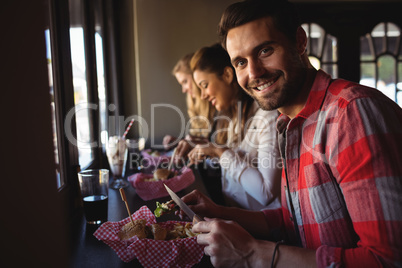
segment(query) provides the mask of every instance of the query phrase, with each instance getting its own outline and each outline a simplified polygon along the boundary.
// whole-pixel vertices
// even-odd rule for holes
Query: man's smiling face
[[[304,82],[305,70],[301,57],[298,52],[297,45],[289,41],[287,37],[275,27],[273,20],[269,17],[265,17],[234,28],[228,31],[226,46],[237,75],[238,81],[242,88],[257,101],[262,109],[267,110],[277,109],[286,105],[297,96]]]

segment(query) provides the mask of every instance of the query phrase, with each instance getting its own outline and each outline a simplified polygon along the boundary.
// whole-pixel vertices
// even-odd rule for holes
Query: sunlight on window
[[[96,31],[95,36],[96,61],[97,67],[98,88],[99,108],[101,116],[100,118],[101,138],[101,143],[105,146],[107,138],[108,135],[106,117],[107,113],[106,102],[106,91],[105,87],[104,68],[103,53],[102,38],[100,34]]]
[[[307,45],[307,51],[311,64],[317,69],[322,69],[329,74],[334,78],[337,78],[338,74],[338,67],[337,62],[338,58],[337,51],[337,38],[327,33],[324,28],[319,25],[315,23],[306,23],[301,25],[305,31],[307,35],[308,40]]]
[[[53,84],[53,72],[51,52],[50,30],[48,28],[45,32],[46,47],[47,51],[46,50],[47,57],[49,82],[51,101],[50,106],[51,104],[52,122],[53,137],[54,151],[54,155],[56,167],[57,188],[61,188],[65,183],[65,181],[61,179],[60,168],[59,154],[58,145],[57,130],[56,113],[55,100]]]
[[[321,64],[319,60],[318,58],[317,60],[317,58],[313,56],[310,56],[308,57],[310,62],[313,66],[314,68],[318,70],[319,69],[321,68]]]
[[[361,50],[360,55],[361,65],[361,77],[360,83],[369,86],[374,87],[378,89],[391,99],[397,102],[402,107],[401,97],[402,85],[402,60],[401,56],[402,51],[398,52],[398,43],[401,33],[399,27],[392,23],[380,23],[374,27],[372,31],[364,36],[360,37],[360,46]]]
[[[84,43],[84,35],[82,27],[76,27],[74,28],[70,28],[70,34],[71,56],[73,72],[74,99],[76,110],[77,142],[79,157],[79,163],[82,169],[83,168],[89,165],[93,157],[90,145],[91,139],[89,114],[90,110],[85,108],[88,103],[88,93],[86,77],[85,52]]]

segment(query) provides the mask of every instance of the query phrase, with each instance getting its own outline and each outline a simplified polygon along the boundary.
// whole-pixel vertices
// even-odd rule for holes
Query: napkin
[[[189,186],[195,181],[195,177],[193,172],[189,167],[184,167],[179,171],[179,175],[164,181],[145,181],[145,179],[153,178],[153,174],[137,173],[128,177],[128,180],[136,190],[136,192],[142,199],[146,201],[167,196],[169,195],[164,186],[165,183],[170,189],[172,189],[175,193]]]
[[[197,244],[196,237],[191,237],[187,238],[164,241],[145,238],[146,239],[140,239],[136,236],[122,242],[118,237],[118,233],[122,227],[130,221],[129,216],[121,221],[117,222],[105,222],[97,229],[94,235],[97,239],[102,241],[113,249],[122,261],[127,262],[137,258],[143,267],[191,267],[201,261],[204,253],[203,246]],[[150,225],[157,222],[154,215],[147,206],[143,206],[131,216],[134,220],[141,219],[146,219],[146,225]],[[188,222],[180,221],[168,221],[168,222],[159,223],[168,228],[178,223],[184,225]]]

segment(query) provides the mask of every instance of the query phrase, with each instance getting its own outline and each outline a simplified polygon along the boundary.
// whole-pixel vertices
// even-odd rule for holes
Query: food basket
[[[130,222],[130,218],[128,217],[118,222],[106,222],[101,225],[94,234],[97,239],[102,241],[113,249],[121,260],[125,262],[129,262],[137,258],[143,267],[191,267],[200,262],[204,254],[203,249],[205,247],[198,244],[195,237],[191,237],[172,240],[156,240],[147,238],[139,239],[136,235],[127,240],[120,240],[118,234],[121,228],[126,224]],[[133,220],[142,219],[146,219],[146,225],[150,225],[156,223],[156,219],[154,215],[147,206],[143,206],[132,215]],[[180,221],[166,221],[168,222],[159,223],[168,228],[178,223],[184,225],[188,222]]]
[[[153,166],[159,166],[163,164],[165,164],[169,162],[171,158],[171,156],[169,156],[165,153],[156,151],[154,151],[150,149],[146,149],[146,150],[141,151],[142,159],[142,166],[146,169]],[[155,153],[157,152],[158,154],[156,157]]]
[[[167,196],[169,195],[164,186],[165,184],[171,189],[175,192],[182,190],[190,185],[195,181],[195,177],[193,172],[189,167],[184,167],[178,171],[178,175],[174,177],[167,180],[161,181],[145,181],[148,179],[153,178],[153,174],[144,173],[140,172],[135,174],[128,177],[128,180],[136,190],[136,192],[142,199],[146,201]]]

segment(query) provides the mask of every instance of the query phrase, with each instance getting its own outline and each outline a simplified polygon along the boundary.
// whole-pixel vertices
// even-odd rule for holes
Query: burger
[[[176,172],[166,169],[160,168],[158,169],[156,169],[153,174],[155,180],[160,180],[164,181],[169,179],[175,176],[176,174]]]
[[[167,236],[168,232],[167,229],[164,228],[160,225],[156,223],[157,224],[152,224],[151,229],[152,234],[154,239],[157,240],[165,240]]]
[[[139,219],[132,222],[131,221],[124,225],[121,229],[118,234],[119,239],[122,240],[127,240],[132,237],[136,235],[139,239],[148,238],[158,240],[164,240],[167,238],[168,230],[160,225],[156,223],[149,226],[146,225],[146,220],[144,219]]]
[[[118,236],[120,240],[126,240],[136,235],[139,239],[145,238],[149,235],[146,229],[146,220],[144,219],[140,219],[132,222],[131,221],[123,226],[120,231],[119,230]]]

